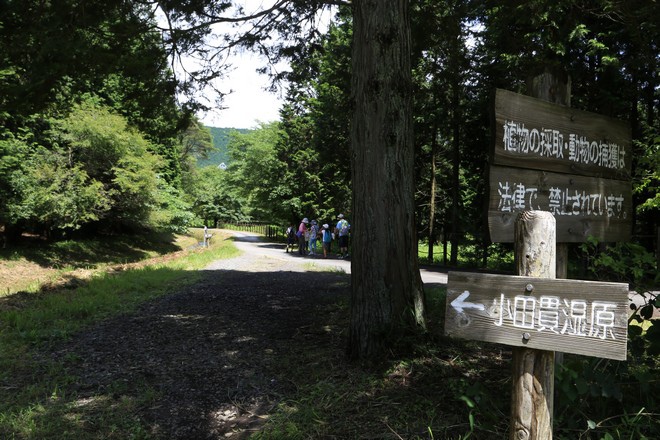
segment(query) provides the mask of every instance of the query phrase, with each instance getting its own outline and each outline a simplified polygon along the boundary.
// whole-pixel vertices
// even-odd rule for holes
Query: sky
[[[198,116],[206,126],[226,128],[255,128],[262,122],[266,123],[279,120],[279,111],[283,103],[281,96],[283,89],[278,92],[265,91],[269,83],[268,75],[256,73],[256,69],[266,66],[267,61],[255,54],[248,52],[233,52],[228,62],[236,68],[215,85],[223,92],[234,91],[224,97],[222,110],[213,110]],[[253,14],[271,5],[275,1],[253,0],[242,0],[237,2],[244,6],[248,15]],[[318,28],[324,33],[334,13],[334,8],[326,8],[316,16]],[[214,27],[214,31],[221,35],[224,28],[228,24],[219,24]],[[232,33],[240,32],[240,28],[229,27]],[[288,64],[284,63],[276,67],[288,69]],[[216,97],[209,97],[208,102],[213,103]]]
[[[256,69],[263,66],[267,63],[254,54],[246,53],[234,55],[232,63],[236,68],[225,78],[220,81],[220,88],[223,92],[234,91],[224,97],[223,105],[228,108],[220,110],[214,110],[199,116],[205,126],[236,128],[256,128],[260,122],[270,122],[279,120],[279,111],[283,102],[278,93],[264,90],[268,84],[268,75],[256,73]]]

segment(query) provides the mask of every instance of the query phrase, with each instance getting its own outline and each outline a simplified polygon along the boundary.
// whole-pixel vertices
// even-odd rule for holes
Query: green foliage
[[[24,222],[44,225],[48,229],[75,230],[90,222],[95,221],[109,211],[111,203],[109,196],[102,183],[91,178],[80,164],[72,164],[68,161],[65,151],[49,151],[39,146],[24,163],[21,172],[13,172],[10,183],[15,195],[6,207],[12,213],[10,220],[14,222]]]
[[[637,212],[641,216],[657,219],[660,215],[660,134],[657,127],[648,129],[646,136],[638,144],[636,150],[641,153],[638,158],[637,176],[635,180],[634,192],[640,198],[640,202],[637,207]]]
[[[583,253],[587,256],[590,270],[596,279],[603,281],[622,281],[630,283],[631,288],[640,292],[645,301],[640,306],[630,305],[633,310],[629,322],[628,362],[623,363],[600,359],[566,356],[565,361],[556,373],[558,394],[555,413],[558,424],[561,428],[559,438],[575,438],[575,432],[581,432],[581,438],[593,439],[653,438],[660,435],[660,426],[657,422],[658,415],[648,409],[657,407],[660,390],[655,373],[660,366],[658,362],[660,351],[660,325],[651,317],[657,312],[656,295],[647,290],[647,286],[657,286],[660,279],[655,267],[655,258],[640,245],[632,243],[621,243],[602,249],[596,240],[591,239],[581,246]]]
[[[213,166],[208,166],[195,171],[190,187],[188,189],[188,196],[192,201],[193,211],[199,221],[199,225],[205,225],[213,227],[224,222],[233,222],[245,220],[245,216],[242,211],[243,201],[235,192],[230,183],[227,171]]]
[[[1,219],[4,223],[54,235],[102,223],[108,227],[153,227],[180,232],[191,223],[192,217],[181,193],[160,176],[164,161],[152,152],[155,148],[144,136],[129,126],[125,118],[112,112],[91,98],[82,103],[75,105],[66,117],[47,120],[35,118],[20,137],[7,132],[0,144],[3,154],[0,166],[4,170],[0,181],[0,191],[5,197]]]
[[[0,76],[0,151],[1,155],[0,176],[0,222],[16,233],[26,230],[56,234],[93,224],[147,226],[159,191],[154,170],[171,185],[181,180],[182,163],[191,150],[202,151],[205,147],[202,138],[193,139],[192,133],[183,134],[190,121],[194,104],[178,104],[176,93],[177,82],[168,68],[167,55],[160,32],[154,31],[153,17],[147,7],[139,3],[87,1],[42,2],[27,0],[23,2],[3,2],[0,8],[0,60],[3,66]]]
[[[245,133],[233,132],[228,147],[230,158],[230,164],[223,179],[215,187],[222,197],[223,201],[215,203],[216,207],[232,206],[230,215],[237,212],[236,203],[241,202],[242,216],[259,220],[263,219],[280,224],[299,220],[301,216],[313,217],[327,213],[328,205],[323,202],[324,189],[319,174],[319,155],[308,142],[300,144],[301,139],[293,135],[295,128],[290,124],[271,123],[261,125],[258,129]],[[216,212],[213,218],[231,220],[224,212]],[[202,202],[207,212],[212,205],[207,202]],[[300,128],[302,119],[298,119],[293,124]],[[224,184],[227,189],[223,191],[218,189]],[[213,195],[205,200],[213,200]]]
[[[137,132],[129,128],[124,118],[95,105],[86,103],[76,107],[69,117],[54,125],[54,138],[68,149],[71,160],[81,164],[86,170],[91,179],[101,185],[111,201],[112,208],[103,219],[126,224],[148,226],[149,215],[155,204],[155,199],[158,186],[157,172],[162,163],[161,159],[150,152],[150,144]]]
[[[159,230],[175,233],[185,233],[190,227],[194,226],[194,216],[191,205],[185,201],[185,195],[182,190],[178,189],[164,181],[164,179],[158,179],[158,189],[155,194],[154,204],[149,213],[149,219],[148,224]]]
[[[244,129],[209,127],[208,127],[212,140],[213,149],[208,151],[206,156],[201,154],[196,154],[198,167],[203,168],[207,166],[217,166],[223,163],[227,165],[230,163],[230,157],[228,149],[228,145],[232,137],[232,133],[237,132],[241,134],[246,134],[250,132],[250,130]]]
[[[282,177],[285,183],[280,190],[281,210],[280,218],[285,221],[299,221],[302,217],[330,219],[341,213],[350,213],[351,203],[350,143],[349,130],[352,113],[352,104],[350,98],[350,80],[351,76],[350,43],[352,36],[352,21],[350,15],[340,12],[337,23],[332,23],[327,32],[309,56],[293,61],[291,78],[296,81],[289,88],[286,103],[281,112],[281,129],[283,134],[277,145],[277,156],[284,166]]]
[[[626,282],[630,284],[632,289],[636,290],[655,285],[660,281],[660,276],[656,270],[656,261],[655,256],[640,244],[634,242],[618,243],[602,248],[597,239],[590,237],[580,247],[587,260],[589,270],[596,280]]]
[[[657,422],[658,414],[649,409],[657,407],[658,384],[654,373],[657,369],[657,360],[651,363],[634,358],[630,359],[627,364],[606,360],[565,355],[564,363],[555,371],[557,397],[555,401],[555,422],[557,438],[566,440],[576,438],[576,432],[580,432],[580,438],[591,439],[611,438],[616,439],[634,439],[654,438],[660,435],[660,427]]]

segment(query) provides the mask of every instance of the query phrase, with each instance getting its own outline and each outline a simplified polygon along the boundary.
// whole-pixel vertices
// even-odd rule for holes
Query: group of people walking
[[[343,214],[339,214],[337,224],[332,227],[328,224],[319,225],[316,219],[310,221],[304,217],[296,229],[295,224],[290,224],[286,232],[287,238],[286,252],[293,251],[295,244],[298,243],[298,253],[301,255],[308,255],[312,256],[317,255],[316,251],[319,240],[322,245],[323,257],[328,259],[328,255],[332,253],[332,244],[333,240],[337,240],[340,249],[339,258],[346,258],[349,256],[348,251],[348,245],[350,229],[350,225]]]

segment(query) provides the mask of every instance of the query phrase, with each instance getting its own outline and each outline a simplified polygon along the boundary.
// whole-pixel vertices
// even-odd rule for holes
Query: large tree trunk
[[[463,122],[461,118],[460,88],[461,84],[459,65],[458,59],[460,55],[460,51],[458,46],[460,30],[455,28],[456,33],[453,37],[452,44],[452,52],[450,65],[452,81],[451,111],[452,115],[452,162],[451,195],[452,199],[450,235],[451,249],[450,264],[456,266],[458,262],[459,239],[462,237],[463,230],[460,226],[461,199],[460,182],[461,141],[460,137],[461,133],[460,127]]]
[[[424,296],[417,260],[417,242],[414,213],[412,110],[412,86],[410,56],[410,27],[407,0],[384,2],[376,0],[355,0],[354,5],[354,33],[352,67],[352,82],[355,105],[351,136],[352,183],[353,187],[352,264],[351,269],[352,291],[348,354],[352,359],[376,357],[382,353],[392,338],[416,327],[425,325]]]

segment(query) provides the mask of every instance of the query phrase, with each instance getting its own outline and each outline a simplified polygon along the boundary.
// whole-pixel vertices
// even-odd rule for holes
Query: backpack
[[[340,236],[343,236],[348,235],[348,231],[349,225],[347,221],[345,220],[341,220],[341,227],[339,233]]]

